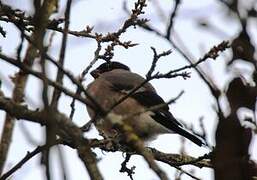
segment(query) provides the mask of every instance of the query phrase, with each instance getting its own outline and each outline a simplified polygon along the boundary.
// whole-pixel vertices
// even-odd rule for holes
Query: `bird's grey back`
[[[121,85],[128,89],[132,90],[133,89],[140,85],[141,83],[145,81],[145,78],[135,73],[133,73],[129,71],[117,69],[112,71],[104,73],[101,76],[101,78],[103,78],[108,81],[116,84],[117,85]],[[141,90],[155,92],[155,88],[149,83],[148,82],[142,86]],[[140,89],[139,90],[140,92]]]

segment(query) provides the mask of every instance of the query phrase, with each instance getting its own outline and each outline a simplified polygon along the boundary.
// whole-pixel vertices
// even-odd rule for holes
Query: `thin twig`
[[[49,152],[50,144],[53,142],[51,141],[55,141],[56,137],[56,128],[54,128],[55,126],[51,123],[53,122],[48,122],[45,130],[46,134],[46,147],[44,151],[43,150],[41,158],[41,162],[45,167],[45,175],[47,180],[51,180],[50,161],[49,157],[50,155],[50,150]],[[47,109],[49,108],[48,91],[49,84],[47,82],[45,78],[43,78],[42,81],[43,86],[42,87],[42,100],[44,104],[44,108]],[[47,77],[45,59],[44,53],[42,53],[40,59],[41,70],[43,75],[42,77]],[[43,51],[47,51],[47,47],[46,49],[45,47]]]
[[[134,169],[135,171],[135,166],[133,166],[130,168],[127,167],[127,163],[129,162],[131,155],[132,154],[126,153],[126,156],[123,162],[122,161],[120,172],[126,172],[128,176],[129,176],[131,180],[133,180],[133,174],[135,174]]]
[[[58,62],[61,67],[63,67],[65,59],[65,55],[66,49],[67,39],[68,31],[70,20],[70,12],[72,0],[68,0],[66,5],[65,16],[64,30],[62,38],[62,43]],[[51,105],[52,107],[57,108],[57,104],[61,94],[61,91],[55,89],[53,93]],[[56,80],[59,84],[62,84],[64,73],[61,69],[58,68],[58,70]]]
[[[201,180],[202,179],[198,178],[190,173],[188,173],[188,172],[184,170],[180,167],[175,166],[176,170],[177,169],[183,173],[187,175],[193,179],[197,180]]]
[[[68,180],[69,178],[69,172],[66,165],[66,157],[62,148],[60,145],[57,145],[57,147],[59,158],[59,163],[61,170],[62,176],[61,176],[63,180]]]
[[[168,39],[170,39],[172,29],[174,22],[174,18],[175,20],[176,15],[179,5],[181,2],[181,0],[175,0],[175,4],[174,9],[171,14],[169,18],[169,24],[168,24],[165,37]]]
[[[153,47],[151,47],[152,50],[154,54],[152,63],[150,68],[146,75],[146,78],[149,79],[150,79],[150,78],[156,67],[157,62],[161,57],[166,56],[170,54],[171,54],[172,51],[171,50],[165,51],[159,54],[157,54],[157,52],[155,48]]]
[[[219,52],[222,52],[228,48],[229,48],[229,42],[227,41],[222,41],[221,43],[216,46],[214,46],[202,57],[204,58],[200,58],[197,62],[193,63],[190,64],[174,70],[172,70],[164,74],[159,74],[154,78],[169,76],[175,73],[180,72],[187,69],[194,68],[195,68],[200,64],[206,61],[208,58],[215,59],[218,57]]]

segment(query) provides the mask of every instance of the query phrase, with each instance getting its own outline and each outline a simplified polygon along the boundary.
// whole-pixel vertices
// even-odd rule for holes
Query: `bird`
[[[145,78],[136,73],[131,72],[129,67],[117,61],[111,61],[103,63],[90,73],[94,80],[87,86],[86,91],[91,98],[106,111],[111,110],[111,112],[122,116],[138,112],[144,112],[124,120],[129,125],[130,125],[137,136],[146,142],[154,140],[159,134],[176,133],[186,138],[199,146],[206,145],[205,141],[200,137],[191,132],[183,126],[184,125],[174,117],[169,110],[169,107],[161,97],[157,93],[155,88],[148,82],[144,84],[131,95],[123,101],[113,108],[113,107],[121,98],[125,96],[135,88],[145,81]],[[93,102],[88,100],[87,110],[91,119],[96,118],[95,124],[96,128],[107,137],[115,137],[119,133],[110,122],[105,120],[98,111]],[[150,110],[152,111],[147,111],[149,108],[160,104],[164,104],[161,108]]]

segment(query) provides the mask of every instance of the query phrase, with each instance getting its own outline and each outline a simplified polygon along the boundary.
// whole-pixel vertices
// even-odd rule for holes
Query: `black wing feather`
[[[198,145],[201,146],[205,144],[203,140],[197,136],[186,130],[180,122],[175,119],[173,115],[169,112],[169,108],[167,104],[161,108],[156,110],[153,110],[154,114],[150,116],[156,121],[165,127],[187,138]],[[150,107],[157,105],[164,104],[165,102],[159,95],[154,92],[148,91],[143,91],[145,92],[140,92],[136,93],[131,96],[135,99],[141,104],[149,108]]]
[[[173,115],[169,112],[169,108],[167,104],[162,107],[156,110],[153,110],[154,114],[153,116],[152,114],[152,118],[164,126],[172,130],[174,130],[170,128],[174,128],[174,126],[180,126],[182,127],[183,125],[175,119]],[[143,91],[145,92],[140,92],[136,93],[131,96],[132,97],[138,101],[141,104],[148,108],[154,106],[162,104],[165,104],[165,102],[159,95],[154,92],[148,91]]]

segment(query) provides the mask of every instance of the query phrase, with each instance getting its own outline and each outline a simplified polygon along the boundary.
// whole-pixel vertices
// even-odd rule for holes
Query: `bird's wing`
[[[164,106],[158,109],[152,111],[153,113],[151,116],[154,120],[170,130],[181,135],[195,143],[200,146],[205,145],[205,142],[199,137],[187,130],[180,122],[175,119],[173,115],[169,112],[169,108],[167,104],[165,106],[165,103],[163,99],[157,94],[154,92],[146,91],[144,92],[138,92],[132,95],[131,97],[135,99],[141,104],[146,107],[152,107],[156,105],[164,104]]]
[[[137,100],[137,102],[138,102],[147,108],[149,108],[158,105],[163,105],[162,107],[152,111],[155,113],[153,113],[152,118],[159,123],[171,130],[174,131],[174,126],[178,126],[183,127],[183,126],[180,122],[175,119],[173,115],[169,112],[169,108],[167,104],[165,104],[165,102],[157,93],[149,91],[146,91],[142,92],[138,92],[132,95],[131,97]]]

